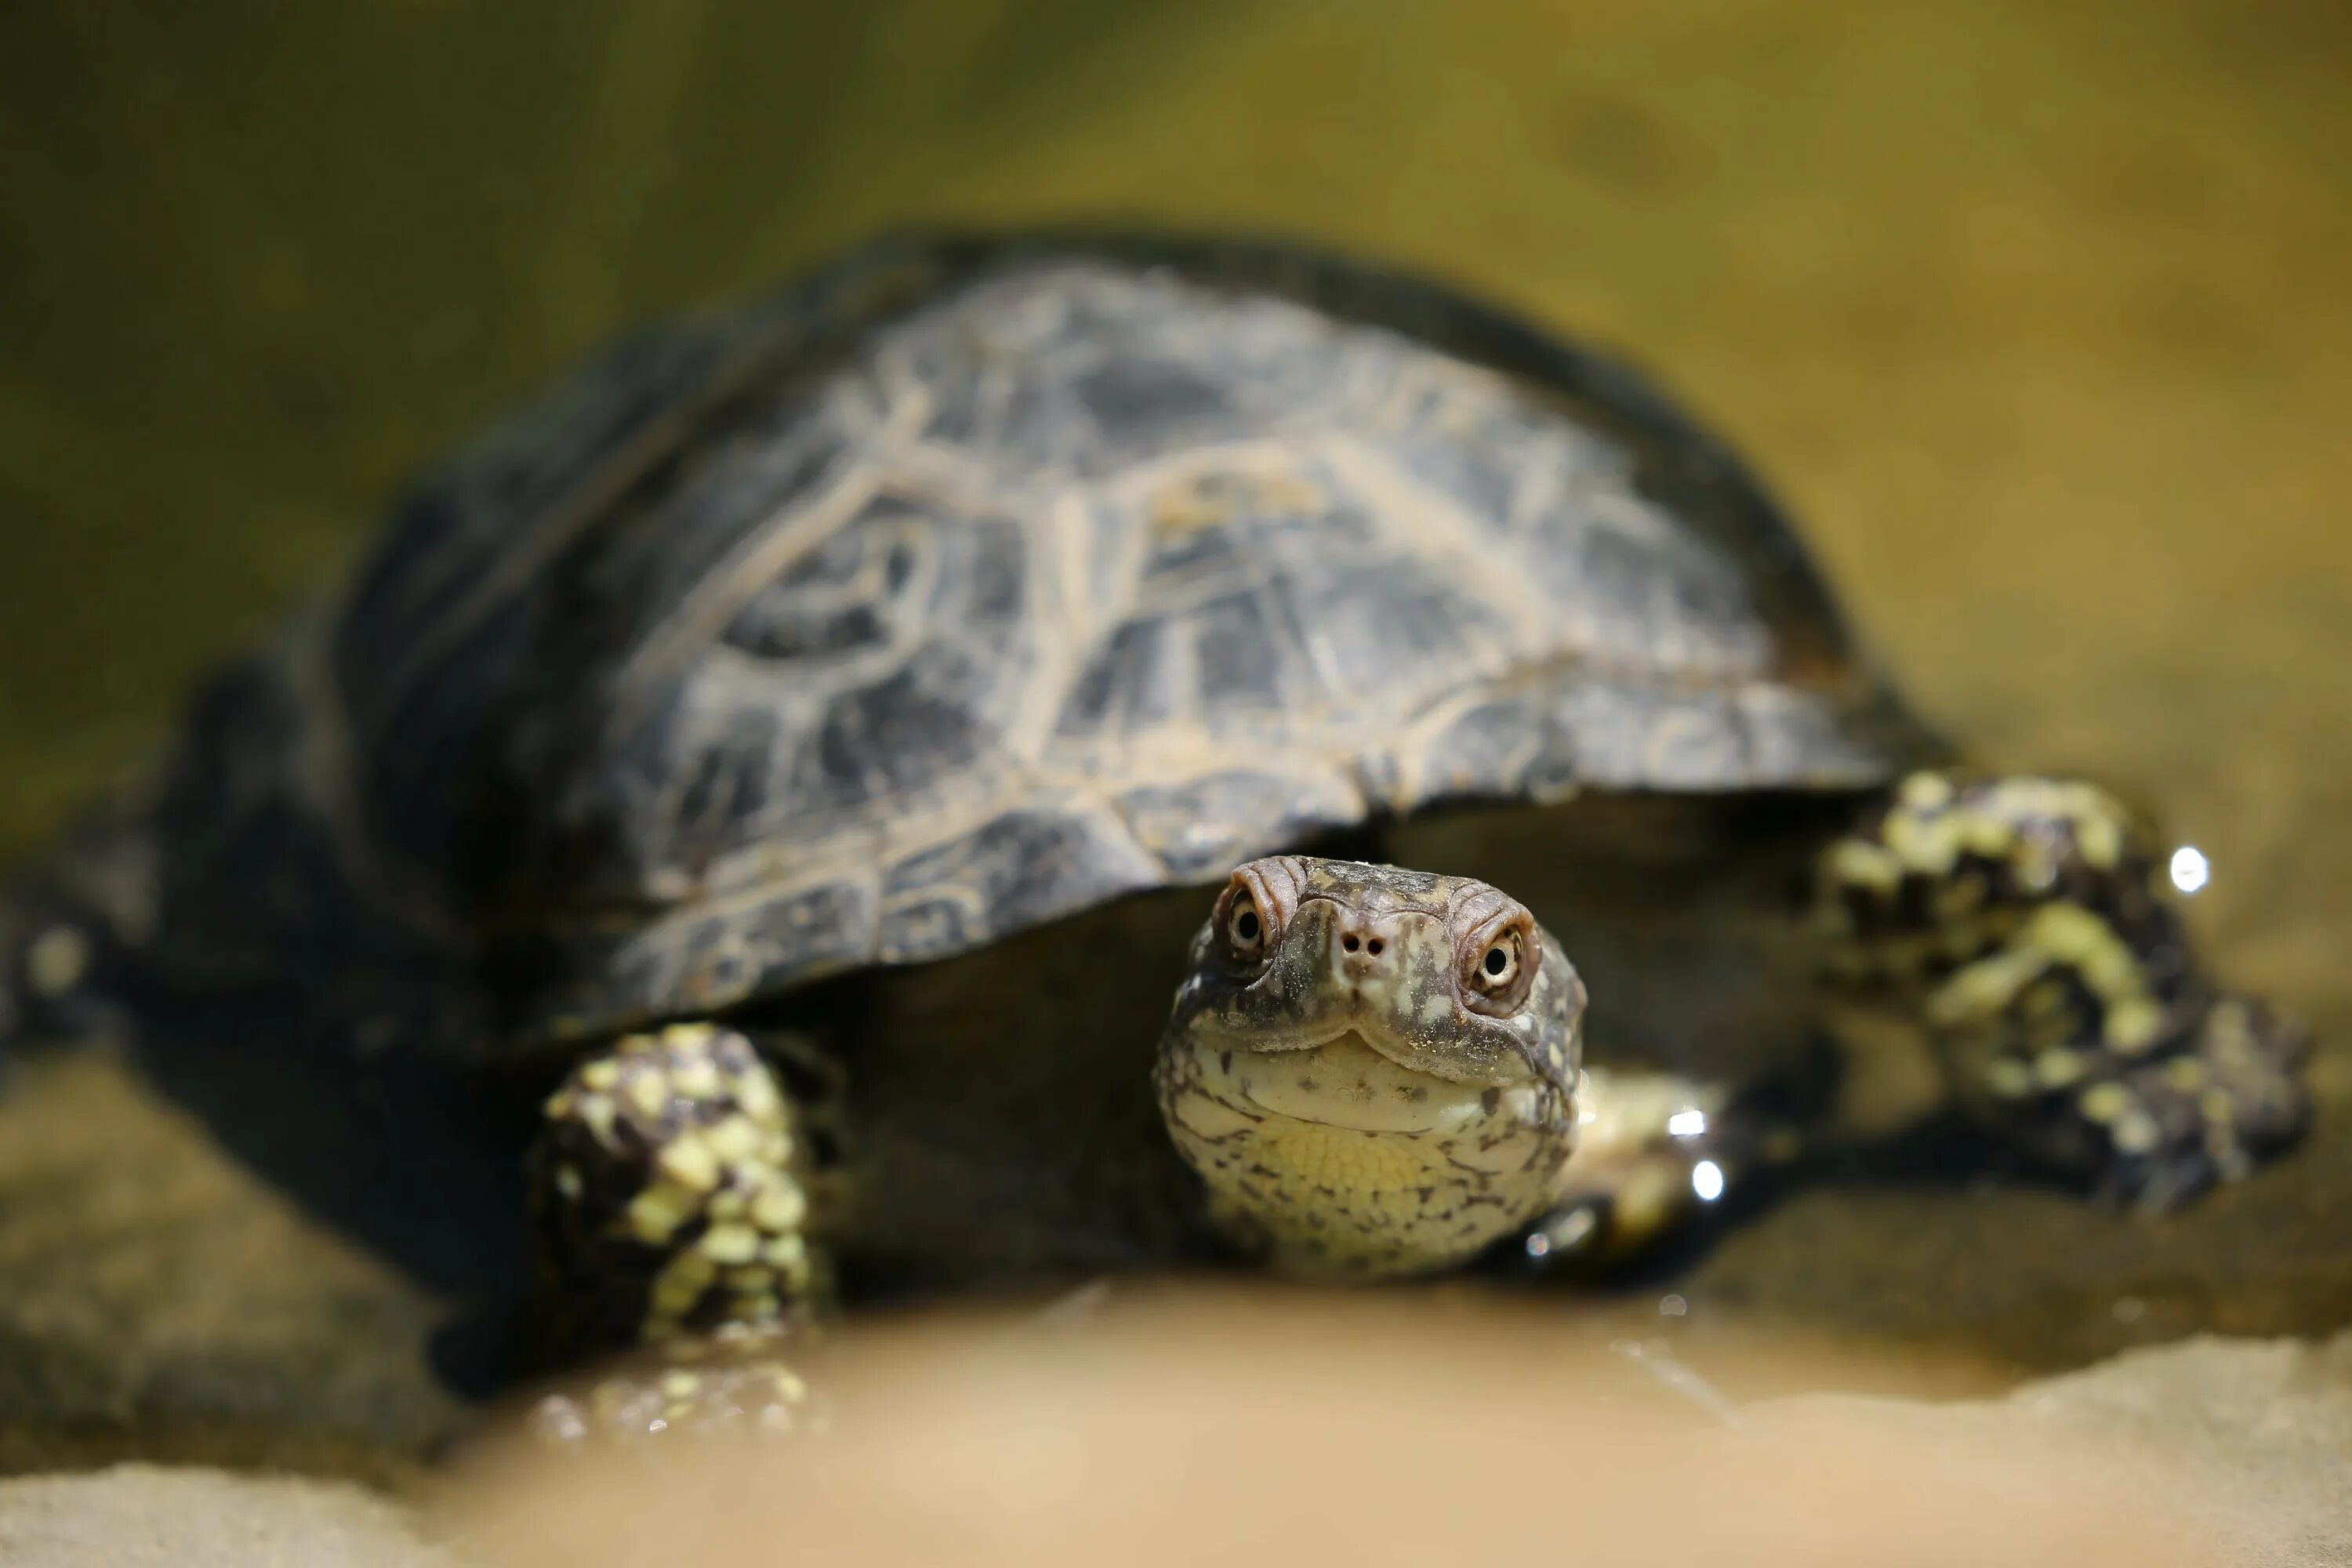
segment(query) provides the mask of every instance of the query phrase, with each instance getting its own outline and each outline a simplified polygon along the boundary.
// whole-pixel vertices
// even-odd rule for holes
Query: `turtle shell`
[[[1781,513],[1734,457],[1627,369],[1433,284],[1282,243],[1026,236],[897,237],[744,310],[625,342],[419,485],[331,616],[320,661],[338,718],[331,760],[342,854],[437,929],[462,933],[517,1037],[548,1039],[729,1006],[840,970],[941,958],[1133,890],[1213,879],[1248,856],[1444,801],[1558,801],[1581,791],[1850,790],[1880,782],[1930,745],[1868,664]]]

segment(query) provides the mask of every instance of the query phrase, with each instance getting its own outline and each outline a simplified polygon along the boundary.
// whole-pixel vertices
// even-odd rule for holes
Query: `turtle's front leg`
[[[540,1430],[564,1442],[646,1436],[677,1430],[740,1427],[789,1430],[805,1419],[805,1387],[785,1357],[796,1352],[828,1300],[826,1268],[808,1239],[812,1169],[803,1117],[773,1070],[741,1034],[709,1024],[687,1024],[624,1038],[582,1061],[546,1103],[543,1128],[530,1158],[543,1292],[555,1349],[567,1360],[624,1352],[585,1394],[551,1395],[536,1412]]]
[[[1926,1028],[1964,1105],[1982,1122],[2040,1158],[2149,1208],[2172,1208],[2218,1180],[2234,1179],[2294,1139],[2308,1116],[2298,1068],[2308,1042],[2304,1031],[2258,1001],[2221,989],[2200,964],[2162,882],[2151,837],[2108,793],[2083,783],[2023,776],[1966,782],[1928,772],[1909,777],[1821,858],[1816,912],[1838,977],[1902,1008]]]
[[[1759,1177],[1808,1153],[1813,1128],[1835,1085],[1827,1063],[1809,1059],[1789,1073],[1738,1085],[1643,1069],[1585,1068],[1579,1077],[1577,1147],[1562,1172],[1554,1205],[1518,1238],[1520,1268],[1538,1274],[1576,1276],[1613,1268],[1641,1256]]]

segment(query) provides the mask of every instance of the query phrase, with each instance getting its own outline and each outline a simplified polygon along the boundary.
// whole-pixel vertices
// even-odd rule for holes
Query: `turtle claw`
[[[791,1332],[771,1330],[720,1332],[647,1352],[600,1374],[582,1388],[546,1394],[528,1412],[527,1429],[538,1446],[559,1452],[580,1453],[662,1442],[792,1436],[825,1426],[824,1408],[798,1373],[777,1353]]]
[[[2253,998],[2211,992],[2199,983],[2173,1002],[2164,1026],[2151,1037],[2119,1045],[2094,1014],[2075,1019],[2053,1042],[2028,1030],[1982,1026],[1948,1042],[1965,1100],[1981,1123],[2047,1166],[2085,1180],[2099,1200],[2148,1214],[2171,1214],[2221,1184],[2241,1180],[2297,1141],[2309,1120],[2310,1100],[2299,1070],[2311,1044],[2307,1030]]]
[[[2176,1054],[2111,1074],[2075,1091],[2063,1112],[2076,1122],[2103,1196],[2143,1212],[2160,1214],[2177,1211],[2217,1185],[2241,1179],[2300,1137],[2309,1120],[2309,1100],[2296,1070],[2309,1050],[2308,1030],[2252,999],[2225,995],[2215,1002]]]

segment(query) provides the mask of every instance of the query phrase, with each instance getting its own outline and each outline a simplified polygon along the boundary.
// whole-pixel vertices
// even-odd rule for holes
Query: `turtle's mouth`
[[[1457,1081],[1403,1067],[1383,1053],[1360,1030],[1349,1029],[1322,1045],[1277,1052],[1202,1052],[1201,1087],[1213,1096],[1273,1115],[1339,1130],[1370,1133],[1450,1134],[1532,1109],[1533,1085],[1504,1087]]]

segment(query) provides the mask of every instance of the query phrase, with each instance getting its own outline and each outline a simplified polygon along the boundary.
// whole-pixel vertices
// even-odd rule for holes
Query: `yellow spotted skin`
[[[2105,790],[2076,781],[2032,777],[1971,779],[1924,772],[1911,776],[1820,858],[1814,916],[1832,975],[1910,1016],[1938,1051],[1958,1099],[1979,1121],[2038,1157],[2149,1208],[2170,1208],[2217,1181],[2235,1179],[2298,1134],[2308,1115],[2296,1070],[2308,1045],[2302,1030],[2252,1000],[2220,990],[2195,958],[2186,928],[2162,885],[2151,834]]]
[[[1281,856],[1244,868],[1199,936],[1160,1046],[1156,1079],[1163,1117],[1178,1151],[1203,1180],[1213,1218],[1235,1239],[1290,1273],[1371,1277],[1422,1273],[1454,1266],[1538,1218],[1553,1202],[1576,1137],[1575,1100],[1583,989],[1571,965],[1517,903],[1485,883],[1347,862]],[[1255,945],[1234,941],[1241,900],[1252,910]]]
[[[656,1441],[678,1436],[792,1435],[823,1424],[823,1411],[806,1382],[782,1352],[799,1350],[809,1336],[805,1326],[730,1326],[701,1337],[672,1341],[607,1369],[582,1390],[547,1394],[530,1412],[530,1428],[539,1440],[562,1450],[577,1451],[593,1445]]]
[[[698,1022],[623,1038],[581,1061],[548,1100],[530,1163],[543,1281],[557,1345],[575,1352],[636,1344],[648,1357],[648,1370],[613,1373],[583,1396],[556,1396],[540,1411],[547,1434],[661,1432],[677,1426],[791,1428],[804,1389],[774,1353],[780,1343],[803,1336],[829,1293],[821,1252],[811,1246],[811,1166],[795,1108],[771,1068],[740,1032]]]

